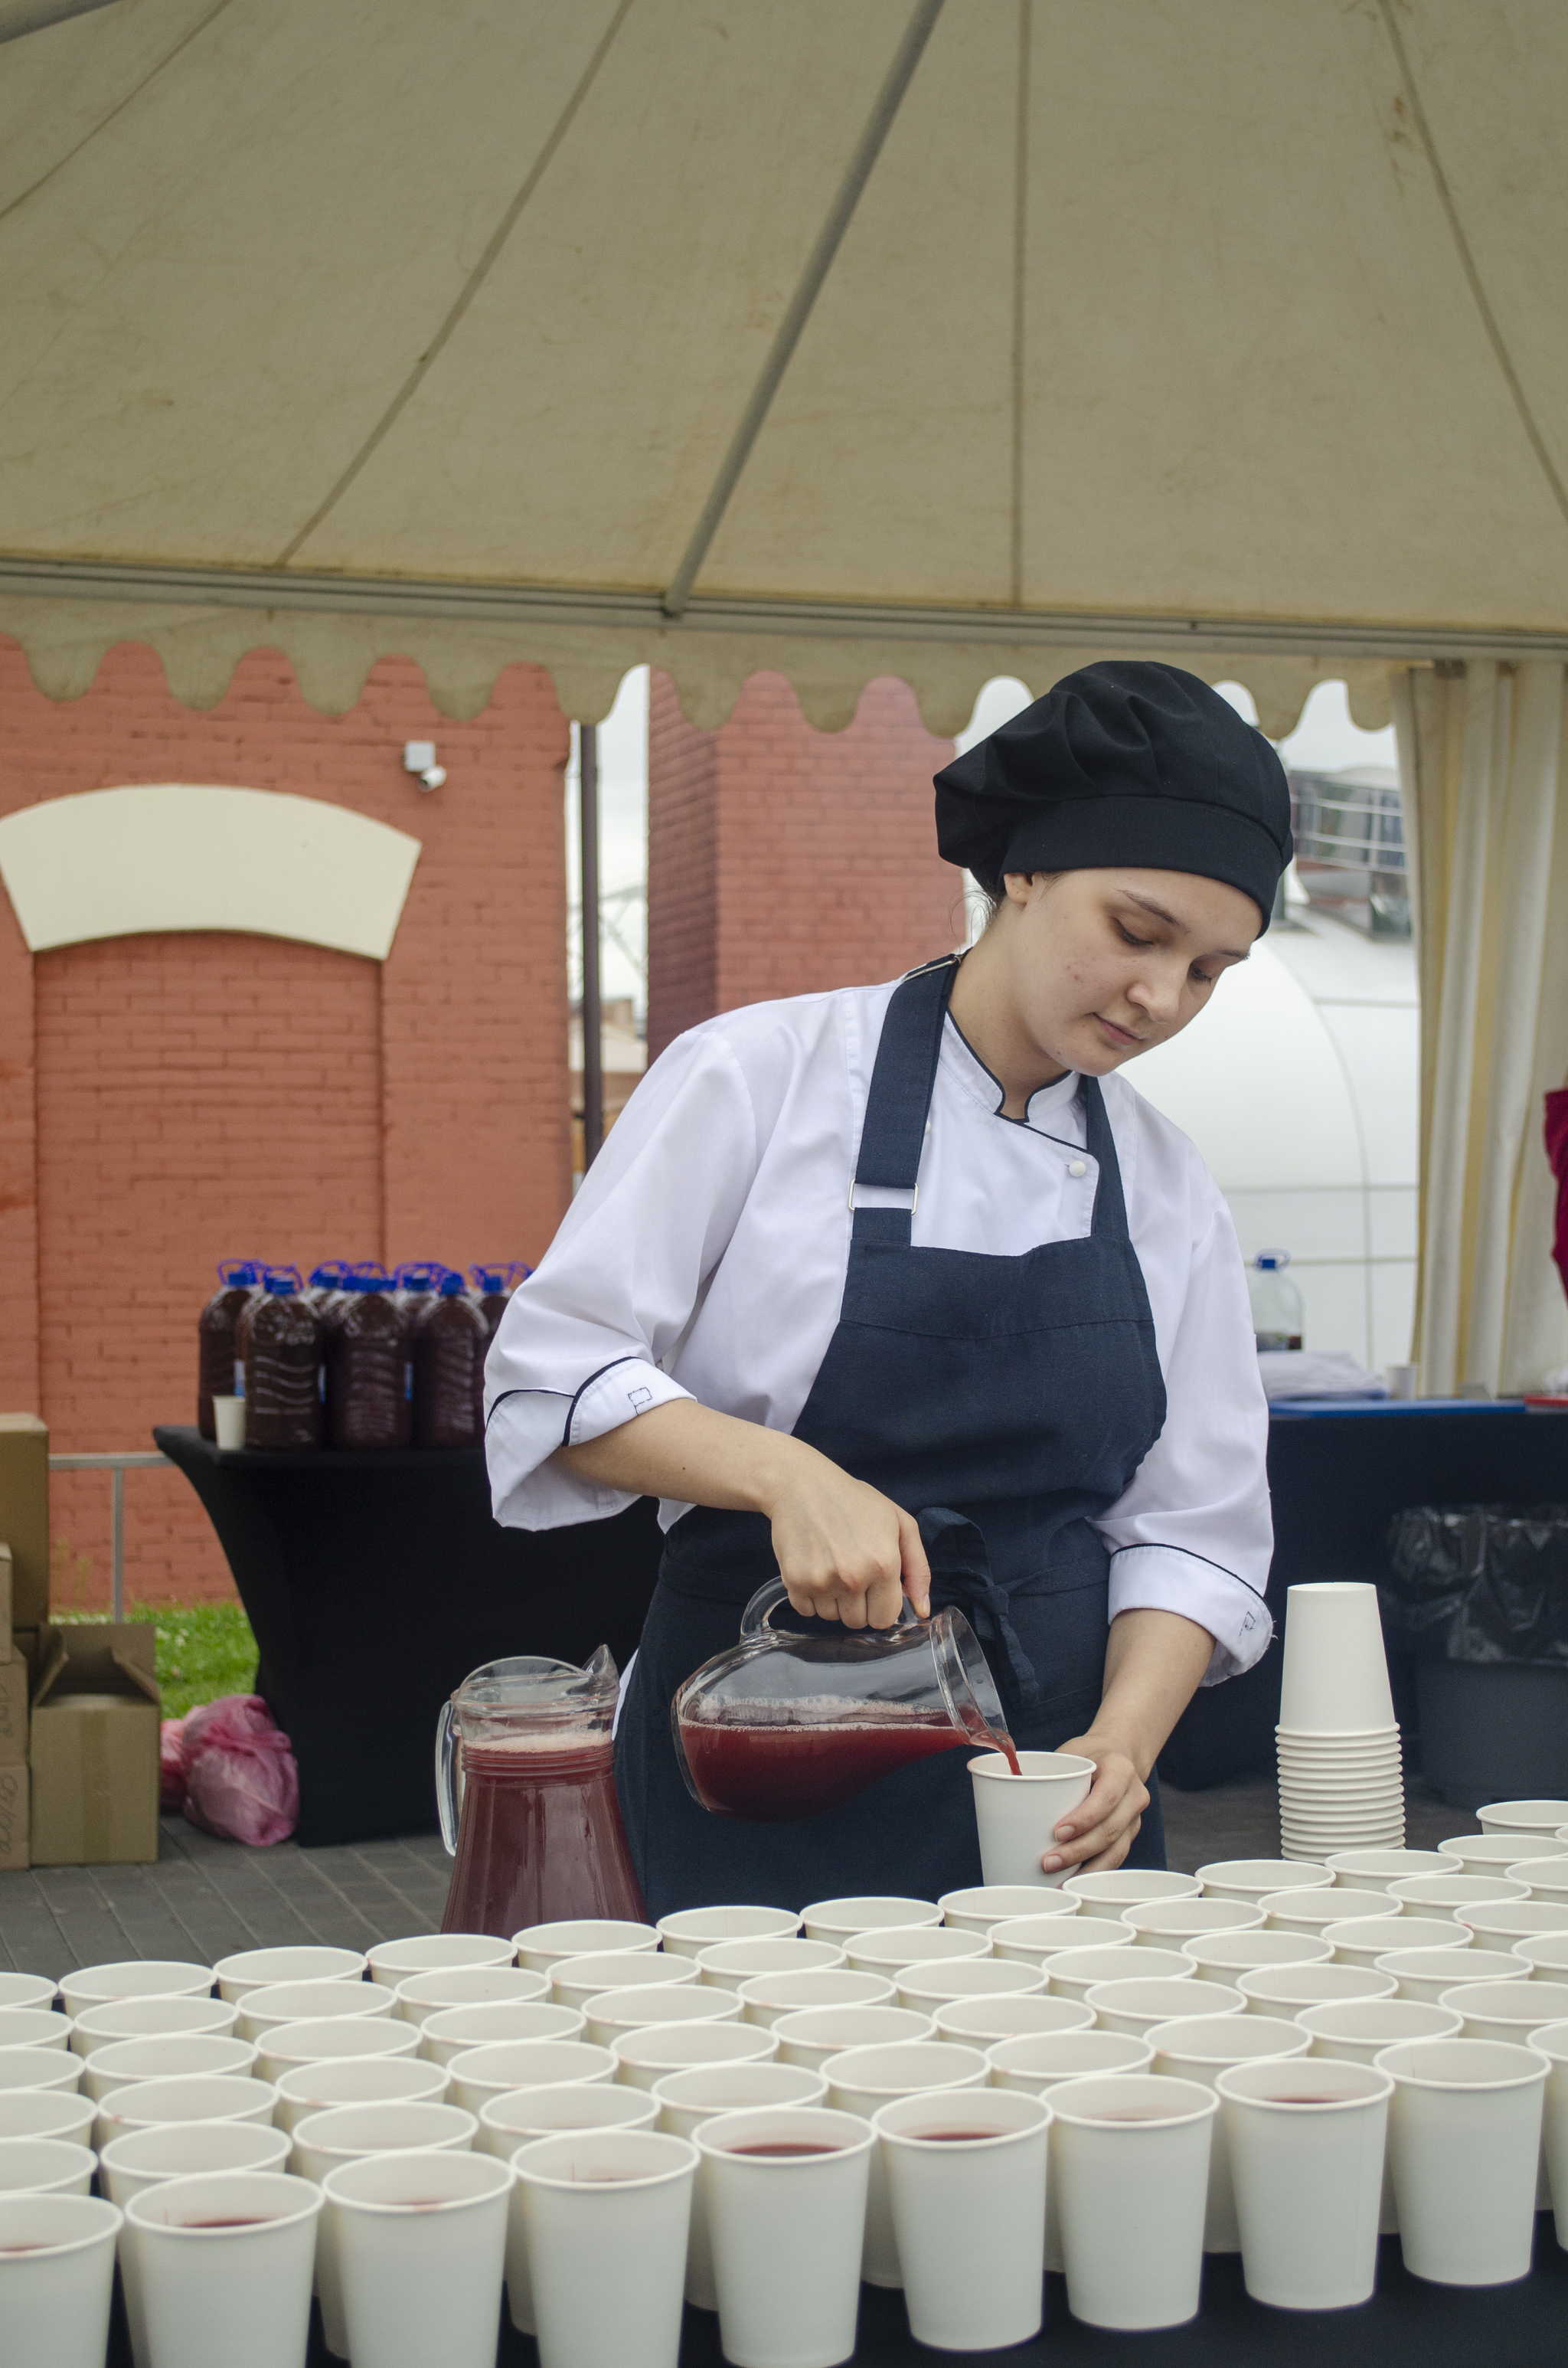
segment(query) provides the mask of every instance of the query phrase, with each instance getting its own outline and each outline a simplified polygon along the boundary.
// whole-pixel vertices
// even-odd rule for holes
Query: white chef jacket
[[[893,982],[753,1005],[692,1029],[658,1057],[626,1105],[539,1269],[512,1294],[486,1363],[487,1456],[496,1520],[537,1530],[612,1515],[633,1500],[549,1462],[555,1448],[594,1440],[654,1405],[683,1397],[786,1432],[796,1424],[839,1316],[852,1228],[849,1197],[872,1065]],[[1206,1684],[1247,1668],[1266,1650],[1273,1627],[1263,1600],[1273,1541],[1265,1463],[1267,1425],[1241,1255],[1227,1207],[1190,1142],[1116,1073],[1101,1081],[1167,1396],[1166,1423],[1119,1500],[1092,1522],[1110,1553],[1109,1612],[1154,1606],[1186,1615],[1215,1638]],[[1001,1088],[949,1017],[943,1033],[912,1222],[915,1245],[1007,1256],[1090,1234],[1098,1167],[1088,1155],[1075,1073],[1035,1093],[1023,1121],[1003,1116]],[[859,1190],[858,1201],[908,1205],[908,1193]],[[688,1506],[666,1500],[659,1516],[667,1530]]]

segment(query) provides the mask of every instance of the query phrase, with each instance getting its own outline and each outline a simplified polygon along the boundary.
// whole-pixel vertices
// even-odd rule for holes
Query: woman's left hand
[[[1141,1827],[1142,1815],[1151,1797],[1132,1759],[1118,1743],[1092,1733],[1064,1741],[1060,1750],[1096,1761],[1096,1773],[1089,1793],[1055,1827],[1056,1849],[1044,1853],[1041,1863],[1047,1873],[1108,1871],[1121,1865]]]

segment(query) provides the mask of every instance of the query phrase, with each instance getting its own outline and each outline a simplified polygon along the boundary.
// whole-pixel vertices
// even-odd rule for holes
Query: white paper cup
[[[88,2197],[53,2194],[7,2196],[0,2200],[0,2326],[4,2330],[6,2368],[102,2368],[107,2349],[117,2238],[123,2217],[111,2203]]]
[[[990,1957],[948,1964],[915,1964],[899,1970],[897,1993],[899,2004],[932,2015],[937,2006],[962,1998],[1044,1995],[1045,1976],[1043,1966]]]
[[[1237,1975],[1234,1985],[1248,2001],[1248,2012],[1291,2019],[1304,2009],[1323,2004],[1392,1998],[1399,1987],[1393,1976],[1381,1970],[1329,1964],[1265,1967]]]
[[[62,2049],[67,2045],[74,2025],[70,2016],[40,2007],[0,2007],[0,2047],[31,2045]]]
[[[947,2351],[989,2351],[1028,2340],[1040,2330],[1043,2311],[1044,2232],[1051,2106],[1036,2097],[991,2089],[979,2099],[904,2099],[881,2108],[873,2117],[903,2277],[911,2333],[918,2342]]]
[[[467,1966],[505,1965],[517,1961],[515,1942],[486,1934],[430,1933],[377,1944],[366,1953],[371,1982],[393,1988],[415,1973],[449,1971]]]
[[[782,2018],[772,2027],[781,2061],[815,2070],[824,2067],[833,2057],[847,2050],[922,2043],[935,2037],[935,2018],[909,2008],[817,2008]]]
[[[1568,1984],[1517,1979],[1502,1982],[1460,1983],[1443,1994],[1440,2005],[1462,2017],[1463,2037],[1527,2044],[1530,2032],[1542,2025],[1568,2021]]]
[[[1568,1856],[1568,1846],[1554,1836],[1495,1833],[1474,1835],[1459,1835],[1441,1841],[1437,1846],[1438,1855],[1455,1867],[1472,1873],[1503,1873],[1535,1858],[1556,1861]]]
[[[1211,1862],[1197,1870],[1204,1897],[1237,1898],[1252,1905],[1271,1893],[1289,1888],[1325,1887],[1334,1880],[1328,1869],[1281,1859],[1243,1859]]]
[[[1131,1947],[1135,1937],[1131,1928],[1120,1920],[1100,1918],[1086,1919],[1080,1912],[1072,1922],[1053,1913],[1008,1919],[992,1928],[990,1939],[994,1957],[1039,1966],[1067,1952],[1085,1948]]]
[[[635,1965],[628,1965],[626,1951],[610,1951],[560,1960],[550,1970],[551,2001],[582,2010],[589,1999],[616,1987],[698,1987],[701,1975],[697,1959],[635,1952]]]
[[[1568,1931],[1568,1907],[1552,1901],[1528,1899],[1517,1903],[1468,1903],[1455,1908],[1452,1921],[1473,1933],[1477,1947],[1486,1951],[1513,1951],[1517,1941],[1539,1938],[1548,1933]]]
[[[144,2189],[176,2178],[241,2171],[283,2172],[290,2143],[284,2133],[262,2124],[210,2122],[155,2126],[131,2132],[109,2143],[99,2158],[99,2187],[122,2212]],[[140,2259],[134,2229],[126,2228],[119,2240],[119,2268],[134,2368],[151,2368],[142,2290]]]
[[[1547,2061],[1531,2048],[1460,2038],[1401,2042],[1382,2051],[1376,2064],[1395,2081],[1389,2124],[1389,2156],[1405,2268],[1415,2275],[1441,2284],[1477,2285],[1508,2283],[1529,2272]]]
[[[414,2022],[418,2033],[418,2054],[429,2062],[446,2066],[457,2055],[477,2046],[513,2041],[579,2038],[586,2030],[586,2017],[577,2009],[538,1998],[516,2002],[494,2001],[436,2009]]]
[[[1459,2036],[1462,2031],[1462,2017],[1443,2006],[1393,1998],[1345,2001],[1304,2009],[1298,2016],[1299,2024],[1310,2033],[1313,2056],[1372,2066],[1384,2047],[1410,2039]],[[1379,2226],[1382,2235],[1398,2232],[1397,2207],[1385,2152]]]
[[[1255,1906],[1237,1900],[1194,1896],[1125,1907],[1120,1920],[1133,1932],[1133,1946],[1167,1948],[1180,1952],[1187,1941],[1224,1931],[1240,1931],[1263,1929],[1266,1919],[1262,1904]]]
[[[347,2161],[386,2152],[472,2151],[479,2128],[476,2116],[449,2105],[393,2102],[359,2104],[328,2109],[307,2117],[295,2126],[289,2167],[293,2175],[322,2184],[328,2172]],[[347,2358],[350,2349],[343,2296],[335,2216],[324,2212],[318,2231],[315,2259],[315,2283],[327,2348],[339,2358]]]
[[[216,1445],[221,1452],[239,1452],[245,1446],[245,1402],[244,1398],[229,1395],[216,1395],[211,1399]]]
[[[859,1895],[826,1899],[807,1905],[801,1913],[806,1937],[841,1944],[846,1938],[858,1932],[917,1923],[937,1924],[942,1921],[942,1910],[936,1903],[902,1896]]]
[[[1390,1895],[1381,1892],[1344,1890],[1332,1885],[1323,1889],[1288,1891],[1266,1896],[1258,1904],[1268,1930],[1303,1931],[1320,1937],[1329,1925],[1360,1916],[1385,1915],[1392,1912]]]
[[[239,2036],[262,2044],[272,2031],[289,2023],[343,2019],[378,2019],[392,2017],[396,1994],[386,1986],[369,1981],[325,1980],[257,1986],[239,1998]]]
[[[206,1996],[210,1992],[213,1976],[210,1969],[187,1961],[136,1960],[113,1962],[78,1969],[61,1976],[60,1990],[67,2014],[75,2017],[93,2007],[122,1998],[161,1996]]]
[[[684,2272],[697,2152],[689,2142],[648,2130],[599,2130],[537,2139],[517,2152],[512,2165],[520,2189],[522,2233],[543,2368],[676,2368],[680,2340]],[[482,2368],[492,2368],[494,2318],[489,2330],[492,2349]]]
[[[0,2007],[50,2009],[58,1994],[58,1985],[52,1978],[15,1972],[0,1972]]]
[[[133,2129],[175,2123],[213,2121],[271,2123],[277,2091],[265,2079],[229,2075],[184,2075],[130,2083],[109,2092],[99,2103],[94,2135],[94,2146],[100,2151],[115,2138]]]
[[[15,2193],[88,2193],[95,2169],[88,2149],[62,2139],[41,2137],[0,2138],[0,2197]]]
[[[989,1753],[970,1760],[984,1884],[1057,1888],[1073,1870],[1066,1866],[1048,1874],[1041,1864],[1045,1854],[1055,1850],[1054,1828],[1088,1793],[1095,1779],[1095,1763],[1076,1755],[1056,1752],[1022,1751],[1017,1754],[1020,1773],[1015,1776],[1001,1753]]]
[[[847,1963],[843,1944],[792,1935],[744,1937],[711,1942],[692,1954],[702,1984],[725,1987],[736,1993],[746,1981],[763,1975],[800,1971],[821,1971],[842,1967]]]
[[[233,1953],[219,1961],[213,1969],[221,1999],[234,2004],[256,1987],[324,1980],[363,1982],[368,1964],[363,1952],[331,1946],[307,1945],[261,1948]]]
[[[1300,1732],[1339,1733],[1380,1727],[1394,1721],[1376,1587],[1368,1583],[1335,1581],[1294,1586],[1288,1588],[1281,1675],[1280,1727]]]
[[[897,1989],[891,1976],[854,1971],[846,1965],[839,1968],[760,1975],[743,1981],[737,1993],[741,2001],[744,2021],[768,2029],[783,2015],[818,2006],[896,2004]]]
[[[988,2086],[992,2067],[982,2050],[928,2037],[922,2040],[858,2045],[835,2052],[823,2066],[829,2082],[829,2102],[835,2111],[858,2115],[868,2122],[884,2102],[927,2091]],[[897,2287],[902,2280],[880,2157],[872,2156],[869,2182],[861,2278],[878,2286]]]
[[[504,2268],[512,2168],[490,2156],[449,2149],[442,2152],[379,2153],[337,2165],[322,2182],[340,2281],[348,2354],[364,2368],[419,2368],[435,2360],[447,2368],[494,2368]]]
[[[98,2102],[113,2089],[135,2081],[192,2074],[250,2075],[258,2054],[255,2044],[236,2038],[192,2034],[169,2035],[109,2043],[83,2059],[82,2092]]]
[[[1525,2044],[1546,2059],[1549,2069],[1544,2093],[1542,2151],[1554,2214],[1554,2225],[1558,2246],[1568,2250],[1568,2021],[1555,2021],[1531,2030]]]
[[[1464,1927],[1446,1917],[1404,1913],[1352,1918],[1323,1928],[1322,1938],[1333,1948],[1334,1962],[1370,1966],[1391,1951],[1467,1945]]]
[[[634,1987],[605,1992],[585,2001],[586,2036],[593,2044],[608,2047],[630,2032],[654,2026],[710,2024],[741,2021],[741,2001],[737,1993],[722,1987],[692,1986]]]
[[[1552,1933],[1537,1937],[1519,1939],[1511,1952],[1529,1967],[1531,1978],[1556,1980],[1568,1978],[1568,1934]]]
[[[540,2003],[550,1999],[550,1983],[547,1975],[515,1965],[457,1968],[449,1972],[414,1975],[396,1986],[394,2012],[406,2021],[421,2024],[435,2014],[470,2005]]]
[[[1393,2081],[1375,2067],[1324,2059],[1244,2065],[1221,2071],[1215,2079],[1232,2167],[1244,2283],[1253,2298],[1278,2308],[1321,2310],[1352,2307],[1367,2301],[1374,2291],[1386,2128]]]
[[[1211,2123],[1219,2108],[1215,2093],[1195,2082],[1142,2074],[1085,2078],[1062,2084],[1051,2092],[1051,2178],[1056,2187],[1069,2304],[1073,2315],[1089,2325],[1122,2329],[1175,2326],[1193,2317],[1199,2305]],[[1137,2242],[1129,2245],[1128,2230],[1136,2227]]]
[[[1138,1978],[1166,1978],[1184,1982],[1196,1977],[1197,1968],[1181,1952],[1114,1946],[1107,1948],[1085,1948],[1063,1952],[1045,1961],[1049,1995],[1085,2000],[1090,1990],[1103,1982],[1132,1977],[1128,1968],[1136,1953]]]
[[[1080,1999],[1027,1994],[1022,1996],[959,1999],[933,2006],[937,2037],[985,2049],[1007,2038],[1084,2032],[1094,2028],[1094,2011]]]
[[[1509,1953],[1451,1946],[1448,1947],[1390,1952],[1377,1960],[1374,1969],[1395,1979],[1398,1996],[1440,2003],[1446,1991],[1460,1983],[1528,1978],[1529,1970],[1523,1960]]]
[[[1220,2072],[1241,2064],[1302,2057],[1310,2048],[1310,2038],[1294,2022],[1256,2015],[1227,2014],[1173,2020],[1151,2029],[1146,2037],[1155,2055],[1153,2068],[1160,2077],[1175,2077],[1214,2089]],[[1203,2244],[1205,2251],[1234,2253],[1240,2249],[1232,2169],[1222,2112],[1212,2123]]]
[[[1086,2077],[1143,2072],[1153,2066],[1153,2049],[1146,2039],[1085,2028],[1077,2031],[1025,2034],[995,2042],[985,2049],[992,2086],[1037,2096],[1045,2095],[1063,2081]]]
[[[658,2105],[649,2093],[610,2082],[517,2089],[494,2098],[480,2111],[475,2149],[509,2162],[519,2146],[538,2136],[577,2129],[654,2127],[658,2117]]]
[[[616,2083],[647,2093],[665,2076],[676,2070],[771,2061],[778,2055],[778,2042],[774,2029],[725,2021],[718,2023],[655,2024],[627,2032],[615,2041],[610,2051],[616,2064]]]
[[[694,2142],[700,2152],[702,2190],[709,2220],[722,2351],[739,2368],[832,2368],[855,2350],[862,2231],[876,2139],[865,2118],[819,2107],[776,2107],[719,2115],[704,2123]],[[749,2155],[743,2148],[778,2143],[829,2146],[833,2151],[792,2156]],[[799,2274],[801,2262],[810,2262],[810,2275]]]
[[[1390,1884],[1387,1898],[1399,1903],[1401,1911],[1426,1917],[1452,1917],[1454,1910],[1461,1906],[1502,1903],[1522,1900],[1530,1896],[1528,1884],[1505,1875],[1487,1876],[1456,1873],[1419,1875],[1398,1880]],[[1365,1912],[1389,1912],[1384,1909]]]
[[[1336,1885],[1362,1890],[1386,1890],[1392,1882],[1423,1873],[1457,1873],[1456,1862],[1437,1851],[1410,1849],[1402,1846],[1344,1850],[1330,1853],[1324,1864]]]
[[[845,1943],[847,1961],[852,1969],[895,1975],[905,1967],[984,1961],[991,1954],[990,1935],[943,1926],[913,1926],[853,1936]]]
[[[1568,1800],[1526,1799],[1485,1804],[1474,1813],[1483,1831],[1541,1833],[1553,1837],[1568,1821]]]
[[[793,1937],[799,1930],[800,1918],[794,1912],[772,1907],[743,1905],[708,1907],[674,1913],[659,1919],[656,1927],[665,1952],[697,1957],[706,1949],[731,1940]]]
[[[48,2089],[74,2093],[79,2086],[84,2060],[74,2050],[19,2046],[0,2050],[0,2095],[17,2090]]]
[[[1321,1934],[1301,1930],[1265,1930],[1242,1932],[1223,1932],[1198,1937],[1182,1944],[1180,1953],[1191,1963],[1200,1979],[1233,1984],[1242,1973],[1284,1964],[1326,1964],[1333,1960],[1333,1945]]]
[[[133,2038],[184,2035],[232,2036],[237,2032],[238,2009],[218,1998],[176,1996],[114,2001],[88,2009],[70,2025],[69,2045],[85,2057],[106,2044]]]
[[[1085,1917],[1120,1920],[1130,1908],[1145,1907],[1155,1903],[1183,1900],[1200,1901],[1202,1888],[1197,1876],[1162,1870],[1122,1869],[1069,1875],[1062,1884],[1063,1892],[1079,1898]]]
[[[97,2110],[93,2100],[67,2089],[0,2091],[0,2138],[43,2136],[62,2138],[90,2149]]]
[[[1050,1911],[1067,1916],[1079,1914],[1081,1903],[1061,1889],[1051,1889],[1030,1884],[976,1885],[949,1893],[938,1902],[945,1924],[955,1929],[987,1931],[1001,1922]]]
[[[1522,1886],[1528,1897],[1560,1903],[1568,1901],[1568,1863],[1539,1858],[1512,1865],[1499,1877],[1467,1877],[1471,1882],[1491,1881]]]
[[[623,1919],[571,1919],[527,1927],[511,1937],[517,1963],[523,1967],[550,1974],[555,1964],[570,1957],[630,1951],[649,1954],[658,1950],[659,1935],[654,1926]]]
[[[318,2019],[268,2027],[259,2044],[255,2071],[259,2077],[274,2082],[298,2066],[327,2061],[412,2058],[418,2049],[421,2027],[394,2017],[377,2018],[358,2016]]]
[[[469,2050],[452,2059],[448,2068],[450,2080],[449,2101],[477,2114],[491,2098],[518,2088],[606,2081],[615,2078],[616,2059],[608,2050],[574,2040],[501,2043]]]
[[[251,2368],[295,2368],[305,2355],[321,2191],[309,2182],[274,2172],[233,2171],[170,2179],[146,2187],[126,2207],[126,2237],[135,2248],[148,2354],[155,2368],[209,2368],[215,2359]]]
[[[1241,1991],[1219,1983],[1160,1979],[1119,1978],[1095,1986],[1086,1994],[1085,2002],[1095,2011],[1098,2029],[1135,2037],[1146,2037],[1153,2028],[1178,2017],[1244,2017],[1246,2004]]]
[[[659,2111],[658,2126],[665,2134],[691,2141],[703,2123],[720,2114],[767,2107],[815,2107],[826,2098],[826,2078],[803,2067],[772,2062],[750,2066],[695,2068],[665,2076],[653,2093]],[[686,2300],[694,2306],[713,2312],[719,2308],[700,2167],[694,2186],[685,2283]]]

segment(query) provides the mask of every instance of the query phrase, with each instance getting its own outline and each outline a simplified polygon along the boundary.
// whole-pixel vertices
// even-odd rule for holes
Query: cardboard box
[[[30,1723],[31,1861],[34,1865],[137,1863],[155,1861],[158,1848],[160,1697],[154,1673],[155,1632],[149,1623],[94,1623],[66,1627],[46,1624],[39,1634],[40,1668],[33,1694]]]
[[[28,1674],[27,1663],[19,1655],[0,1667],[0,1767],[26,1763],[28,1757]]]
[[[14,1625],[13,1606],[13,1559],[8,1543],[0,1543],[0,1665],[14,1658],[13,1630]]]
[[[29,1774],[26,1765],[0,1766],[0,1872],[26,1870],[29,1863]]]
[[[29,1699],[38,1670],[38,1647],[39,1633],[36,1629],[17,1629],[12,1632],[10,1640],[14,1655],[23,1662],[28,1673],[28,1680]]]
[[[37,1628],[48,1616],[50,1571],[48,1428],[31,1414],[0,1414],[0,1536],[8,1542],[13,1560],[11,1623],[19,1628]]]

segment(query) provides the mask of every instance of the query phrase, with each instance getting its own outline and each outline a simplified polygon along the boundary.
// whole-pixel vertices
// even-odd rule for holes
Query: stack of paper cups
[[[1282,1856],[1320,1862],[1335,1851],[1402,1845],[1404,1816],[1400,1733],[1394,1718],[1376,1589],[1369,1584],[1336,1582],[1291,1587],[1288,1591],[1280,1719],[1277,1733]]]

